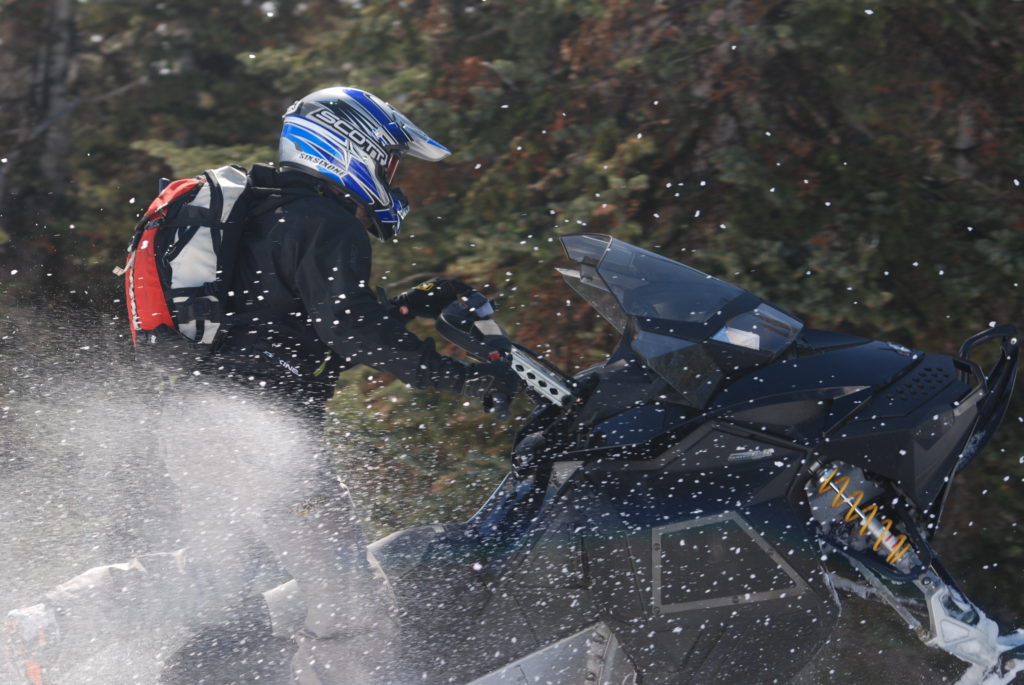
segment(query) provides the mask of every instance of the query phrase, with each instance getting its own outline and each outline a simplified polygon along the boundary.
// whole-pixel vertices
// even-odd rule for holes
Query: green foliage
[[[368,370],[346,374],[348,378],[331,403],[331,420],[328,427],[328,439],[337,468],[349,486],[371,532],[378,535],[427,522],[463,521],[482,504],[482,498],[499,483],[507,467],[503,457],[510,450],[512,433],[509,424],[495,420],[461,397],[414,390],[379,378],[380,374]]]
[[[615,339],[550,270],[559,258],[557,234],[606,231],[755,290],[813,325],[889,339],[929,351],[953,351],[962,339],[993,321],[1022,323],[1024,255],[1024,104],[1018,90],[1024,74],[1024,4],[997,0],[867,3],[844,0],[654,3],[601,0],[514,2],[443,0],[278,3],[278,15],[269,18],[258,3],[138,2],[77,3],[78,50],[74,117],[70,184],[55,189],[40,186],[29,154],[3,169],[17,200],[4,202],[0,258],[27,273],[49,273],[47,292],[98,289],[160,175],[186,175],[226,162],[270,161],[282,111],[292,99],[315,88],[342,82],[368,88],[394,103],[456,154],[441,164],[404,162],[399,177],[414,206],[398,243],[378,246],[375,265],[382,284],[397,289],[427,275],[447,274],[483,284],[502,304],[498,317],[524,343],[542,347],[558,363],[574,369],[600,359]],[[334,405],[345,446],[361,435],[359,459],[340,457],[375,496],[385,464],[397,497],[371,498],[380,531],[424,520],[464,516],[482,482],[497,474],[508,431],[451,399],[414,393],[378,375],[372,383],[350,371]],[[1016,522],[1024,520],[1021,403],[1018,399],[992,446],[954,489],[948,528],[961,532],[944,552],[990,600],[1012,587],[1024,542]],[[4,4],[4,39],[29,53],[40,38],[35,3]],[[8,58],[12,102],[30,102],[30,73]],[[979,577],[972,555],[1004,561]],[[29,150],[16,136],[1,134],[0,150]],[[1024,612],[1017,592],[1007,611]],[[14,131],[16,107],[2,114]]]
[[[264,163],[275,158],[276,150],[267,146],[256,145],[216,146],[196,146],[184,147],[162,140],[138,140],[132,143],[133,149],[142,151],[153,157],[161,160],[169,166],[174,178],[192,176],[206,169],[222,166],[228,161],[248,168],[257,163]]]

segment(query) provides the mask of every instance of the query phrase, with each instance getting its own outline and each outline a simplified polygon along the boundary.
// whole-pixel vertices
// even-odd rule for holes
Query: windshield
[[[570,259],[584,266],[595,267],[602,283],[624,315],[703,323],[745,291],[680,263],[606,236],[589,234],[562,238],[565,249]]]
[[[604,235],[580,234],[561,238],[568,259],[576,263],[576,269],[559,269],[568,284],[597,309],[600,314],[623,334],[633,324],[631,347],[649,366],[668,381],[694,405],[703,406],[725,375],[769,361],[789,346],[802,329],[802,323],[746,291],[683,264]]]

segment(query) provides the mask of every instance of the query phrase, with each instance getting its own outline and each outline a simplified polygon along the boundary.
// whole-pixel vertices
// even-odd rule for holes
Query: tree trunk
[[[45,190],[60,195],[69,178],[69,160],[71,145],[70,125],[64,118],[73,105],[73,94],[70,83],[75,50],[75,0],[52,0],[50,11],[50,41],[47,46],[42,81],[43,104],[40,122],[48,124],[42,135],[40,170]]]
[[[46,2],[15,2],[2,8],[5,25],[0,33],[4,48],[0,63],[8,77],[7,89],[1,94],[5,103],[0,121],[3,126],[2,156],[8,161],[0,164],[0,253],[4,274],[11,274],[10,292],[37,295],[44,291],[48,273],[56,273],[62,265],[53,263],[61,258],[54,246],[55,225],[64,208],[69,183],[72,136],[68,116],[76,103],[72,84],[76,53],[76,0],[50,0]]]

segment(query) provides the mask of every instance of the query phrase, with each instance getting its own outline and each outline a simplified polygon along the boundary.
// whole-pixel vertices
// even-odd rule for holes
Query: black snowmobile
[[[569,284],[623,335],[606,362],[571,377],[511,340],[490,316],[492,303],[476,292],[449,306],[438,320],[439,331],[477,359],[509,359],[538,405],[516,435],[509,474],[478,512],[463,524],[402,530],[371,545],[370,558],[386,575],[400,606],[410,671],[437,683],[751,683],[788,681],[808,662],[833,631],[840,610],[834,574],[822,559],[842,559],[902,616],[923,641],[970,663],[976,679],[1006,677],[1024,666],[1024,633],[1003,634],[957,587],[929,547],[953,479],[990,439],[1005,411],[1015,379],[1019,346],[1013,326],[993,327],[965,341],[958,356],[925,353],[889,343],[805,328],[799,320],[755,295],[671,260],[603,235],[583,234],[561,239],[573,268],[559,270]],[[989,340],[1000,344],[999,359],[986,374],[970,357],[973,349]],[[898,594],[917,594],[922,611],[915,613]]]

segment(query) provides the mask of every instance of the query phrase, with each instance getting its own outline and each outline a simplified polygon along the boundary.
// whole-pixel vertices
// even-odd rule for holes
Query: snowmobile
[[[571,268],[559,269],[566,282],[622,334],[621,340],[605,362],[570,376],[511,339],[491,317],[493,303],[474,291],[448,307],[438,320],[438,331],[478,360],[509,359],[536,405],[515,436],[510,471],[484,505],[466,523],[404,529],[370,545],[370,559],[386,577],[400,610],[409,670],[428,683],[786,683],[805,665],[834,631],[840,607],[834,561],[843,560],[927,643],[971,664],[970,679],[1006,682],[1024,666],[1024,632],[1005,633],[959,590],[930,545],[954,478],[990,440],[1006,409],[1015,380],[1019,347],[1014,326],[995,326],[966,340],[957,356],[921,352],[891,343],[807,328],[795,316],[753,294],[687,266],[605,235],[581,234],[561,238]],[[999,344],[999,358],[986,373],[970,356],[983,343]],[[907,596],[917,596],[920,612],[908,608]],[[280,601],[267,594],[273,612]]]

